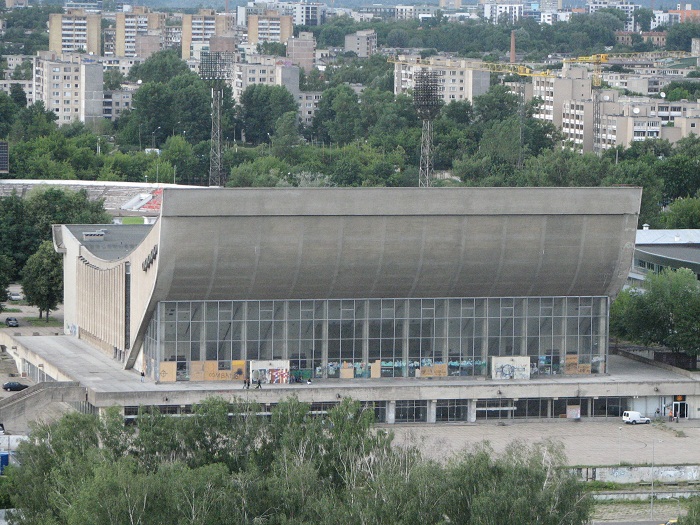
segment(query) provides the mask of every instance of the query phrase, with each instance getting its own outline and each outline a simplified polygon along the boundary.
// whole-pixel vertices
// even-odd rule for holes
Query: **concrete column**
[[[427,423],[436,423],[436,412],[437,400],[428,400],[427,403]]]
[[[241,343],[241,354],[242,360],[246,361],[250,360],[247,349],[247,301],[243,301],[241,306],[242,310],[242,320]]]
[[[396,401],[386,401],[386,424],[395,424]]]
[[[553,400],[551,399],[547,399],[547,418],[550,419],[552,418],[553,410]]]
[[[475,399],[469,399],[468,402],[468,421],[472,423],[476,422],[476,404],[477,404]]]
[[[607,367],[609,352],[608,318],[610,309],[610,299],[606,297],[600,299],[599,308],[596,308],[595,301],[593,304],[593,310],[594,314],[598,310],[601,314],[599,317],[598,334],[595,341],[597,349],[597,355],[604,357],[604,367],[600,371],[600,373],[608,373]]]

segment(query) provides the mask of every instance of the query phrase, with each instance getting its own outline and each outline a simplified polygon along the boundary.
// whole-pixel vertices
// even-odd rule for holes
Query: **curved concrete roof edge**
[[[161,217],[214,216],[266,216],[415,215],[606,215],[639,214],[642,187],[567,188],[460,188],[254,188],[232,189],[216,188],[193,191],[176,188],[164,188]]]

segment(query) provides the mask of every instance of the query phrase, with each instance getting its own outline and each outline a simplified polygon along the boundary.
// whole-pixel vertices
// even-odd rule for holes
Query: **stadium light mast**
[[[209,186],[223,186],[225,182],[225,176],[222,172],[221,139],[221,106],[225,81],[232,77],[232,65],[234,61],[233,54],[228,52],[201,52],[200,76],[203,80],[207,80],[211,82],[212,102],[211,120],[212,118],[210,157]]]
[[[422,121],[421,154],[420,160],[419,187],[431,187],[433,177],[433,120],[437,117],[443,102],[439,93],[437,72],[422,69],[415,72],[414,82],[413,101],[418,114]]]

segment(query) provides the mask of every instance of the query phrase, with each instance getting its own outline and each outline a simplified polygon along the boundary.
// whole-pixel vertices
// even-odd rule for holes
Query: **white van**
[[[648,424],[651,422],[650,418],[642,416],[640,412],[636,411],[624,411],[623,414],[622,419],[625,423],[634,425],[639,423]]]

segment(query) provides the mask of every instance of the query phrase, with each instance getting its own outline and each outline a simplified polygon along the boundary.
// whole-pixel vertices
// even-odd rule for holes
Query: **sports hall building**
[[[55,225],[54,244],[65,260],[64,333],[96,349],[137,378],[143,370],[149,390],[140,397],[114,395],[111,402],[123,405],[127,416],[141,403],[157,405],[171,413],[186,413],[190,404],[215,392],[237,393],[246,377],[270,386],[263,390],[267,405],[289,395],[293,383],[312,380],[314,387],[293,391],[320,412],[347,394],[373,408],[381,422],[475,420],[483,418],[613,416],[630,407],[650,412],[681,394],[694,411],[698,392],[695,380],[670,386],[610,384],[608,323],[610,302],[623,286],[631,268],[642,189],[640,188],[390,188],[164,189],[159,218],[153,225]],[[98,409],[100,395],[89,397]]]

